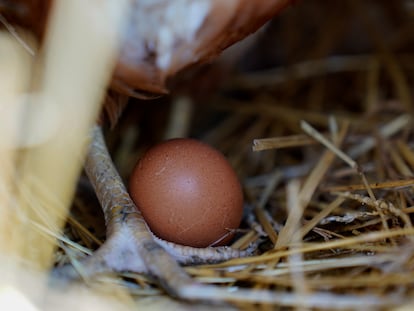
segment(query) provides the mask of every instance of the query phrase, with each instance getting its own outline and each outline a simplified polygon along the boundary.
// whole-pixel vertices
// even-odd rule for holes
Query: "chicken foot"
[[[57,268],[53,272],[54,276],[66,279],[75,279],[80,277],[87,279],[101,273],[112,272],[129,271],[148,274],[157,279],[161,285],[170,295],[179,296],[179,288],[198,285],[185,272],[179,264],[188,264],[211,263],[246,256],[252,253],[253,248],[245,250],[237,250],[230,247],[218,247],[196,248],[180,245],[160,239],[154,236],[147,226],[141,214],[131,199],[111,159],[105,143],[101,126],[95,126],[92,130],[92,137],[85,163],[85,170],[93,186],[104,213],[107,232],[107,240],[95,253],[85,259],[75,266],[69,265]]]

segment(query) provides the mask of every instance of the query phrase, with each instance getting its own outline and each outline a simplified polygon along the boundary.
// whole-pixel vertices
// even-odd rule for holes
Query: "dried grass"
[[[18,265],[5,255],[1,273],[7,273],[0,287],[0,306],[6,290],[19,291],[40,308],[50,309],[56,304],[86,308],[91,300],[102,308],[111,308],[106,299],[127,309],[139,307],[157,310],[167,308],[210,308],[207,302],[230,301],[235,307],[247,310],[300,309],[307,310],[330,309],[364,310],[368,309],[409,310],[414,307],[414,230],[411,216],[414,211],[414,140],[412,88],[414,81],[413,69],[414,33],[412,29],[413,8],[410,1],[301,1],[276,19],[264,34],[258,36],[255,48],[239,61],[245,70],[231,73],[220,62],[203,69],[202,78],[182,79],[169,97],[151,102],[132,101],[116,129],[108,132],[108,141],[121,174],[126,180],[137,158],[150,145],[165,137],[192,136],[208,142],[223,151],[236,169],[243,183],[246,196],[246,216],[233,247],[245,248],[252,243],[260,244],[255,256],[231,260],[219,264],[186,267],[187,272],[200,282],[217,285],[208,291],[195,294],[207,303],[183,304],[169,298],[151,278],[133,273],[101,277],[86,288],[79,284],[64,297],[58,293],[50,294],[42,274],[31,277],[33,268],[72,262],[90,253],[104,240],[102,220],[90,189],[81,176],[69,220],[62,234],[59,233],[80,166],[80,161],[86,130],[96,112],[90,96],[72,98],[80,85],[64,80],[58,82],[75,88],[62,89],[62,107],[78,118],[81,113],[85,125],[72,140],[72,153],[41,143],[20,150],[1,148],[1,254],[18,257]],[[2,90],[1,109],[21,87],[17,83],[12,91]],[[19,58],[15,66],[21,66],[25,77],[30,66],[21,64],[28,61]],[[49,298],[42,302],[34,298],[39,291]],[[57,146],[68,140],[60,138],[68,131],[63,129]],[[1,72],[18,72],[7,68]],[[55,250],[56,239],[60,248]]]

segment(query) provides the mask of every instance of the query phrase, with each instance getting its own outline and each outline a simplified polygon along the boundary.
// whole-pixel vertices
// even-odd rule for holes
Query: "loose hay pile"
[[[414,263],[414,232],[411,215],[414,211],[414,133],[412,88],[414,83],[413,66],[414,33],[412,26],[414,11],[411,1],[309,1],[298,3],[275,20],[244,47],[231,50],[218,62],[186,75],[176,79],[171,96],[151,102],[131,101],[118,126],[107,132],[112,154],[122,176],[126,179],[140,154],[150,145],[164,138],[175,136],[191,136],[207,142],[223,151],[237,171],[244,186],[247,213],[233,246],[242,249],[254,243],[259,248],[254,256],[212,265],[186,267],[187,272],[202,283],[217,284],[215,290],[197,294],[205,297],[205,303],[184,304],[165,295],[155,281],[143,275],[128,273],[86,280],[87,288],[78,284],[74,291],[83,293],[84,303],[73,294],[65,298],[56,294],[48,294],[45,304],[34,299],[33,289],[46,282],[40,276],[33,279],[33,286],[21,284],[19,270],[10,271],[10,280],[0,284],[21,292],[43,308],[50,308],[61,299],[85,308],[93,295],[105,295],[126,308],[139,306],[155,309],[209,307],[208,302],[223,300],[243,309],[280,309],[284,306],[314,309],[409,309],[413,307]],[[86,180],[81,176],[65,232],[58,239],[59,248],[53,255],[55,266],[69,261],[76,265],[78,259],[92,252],[104,239],[104,228],[98,205]],[[44,255],[40,242],[51,241],[52,221],[41,217],[25,221],[21,229],[38,233],[29,243],[26,231],[14,237],[12,244],[6,238],[2,245],[18,249],[15,253],[31,264],[47,265],[34,249]],[[2,241],[22,220],[13,211],[7,220],[3,217]],[[15,173],[3,174],[3,184],[25,190],[26,185],[14,180]],[[51,212],[55,205],[49,198],[37,211]],[[24,191],[19,202],[27,202],[30,193]],[[8,255],[11,251],[4,247],[1,252]],[[15,266],[8,262],[3,267]]]

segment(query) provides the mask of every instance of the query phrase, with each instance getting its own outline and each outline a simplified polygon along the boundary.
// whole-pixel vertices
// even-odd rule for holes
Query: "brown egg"
[[[208,145],[193,139],[172,139],[155,146],[146,152],[135,168],[130,180],[130,193],[133,200],[138,207],[150,228],[155,235],[165,240],[179,244],[197,247],[206,247],[210,245],[223,245],[229,242],[232,236],[231,230],[238,228],[241,222],[243,203],[243,196],[240,184],[234,171],[224,156],[219,152]]]

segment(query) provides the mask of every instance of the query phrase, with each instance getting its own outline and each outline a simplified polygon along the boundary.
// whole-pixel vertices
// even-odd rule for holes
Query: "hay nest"
[[[217,62],[182,74],[170,82],[171,95],[152,101],[131,99],[117,126],[107,130],[108,145],[121,175],[126,180],[140,155],[151,145],[165,138],[176,136],[190,136],[207,142],[223,152],[237,171],[245,192],[245,216],[232,247],[243,249],[252,244],[259,245],[255,255],[216,264],[186,267],[187,272],[202,283],[215,284],[218,291],[205,293],[205,302],[184,303],[169,298],[154,280],[146,276],[131,273],[103,276],[85,286],[79,285],[64,298],[58,294],[48,299],[45,308],[65,300],[82,306],[81,300],[110,298],[112,302],[128,309],[138,306],[155,309],[208,307],[212,294],[240,309],[279,309],[287,308],[322,309],[411,309],[414,284],[414,231],[411,215],[414,211],[414,133],[412,88],[414,81],[414,34],[412,23],[414,8],[411,1],[301,1],[288,9],[246,42],[230,49]],[[51,255],[54,266],[71,262],[93,252],[105,239],[105,230],[99,206],[85,177],[81,175],[66,226]],[[56,241],[43,217],[43,222],[33,225],[42,239]],[[27,238],[21,243],[23,248],[34,248]],[[260,295],[263,291],[274,293],[272,300]],[[53,202],[46,202],[42,210],[48,210]],[[27,191],[24,195],[26,202],[32,193]]]

